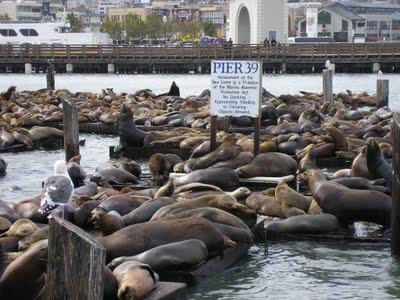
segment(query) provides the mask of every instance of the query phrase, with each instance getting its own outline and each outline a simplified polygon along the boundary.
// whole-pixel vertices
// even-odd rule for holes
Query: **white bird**
[[[41,213],[46,213],[50,212],[59,206],[64,205],[70,200],[73,194],[74,188],[72,181],[67,171],[67,166],[66,162],[62,160],[57,160],[54,165],[54,175],[47,178],[43,185],[42,190],[42,194],[40,206],[39,211]]]
[[[383,72],[380,70],[379,69],[378,75],[378,79],[382,79],[383,77]]]
[[[329,70],[331,65],[330,60],[327,60],[325,64],[325,68],[328,70]]]

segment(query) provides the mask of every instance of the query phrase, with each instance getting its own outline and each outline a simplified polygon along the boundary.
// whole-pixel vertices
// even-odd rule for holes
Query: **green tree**
[[[0,14],[0,20],[10,20],[12,19],[8,16],[7,12],[6,14]]]
[[[83,25],[81,21],[73,12],[69,12],[66,17],[66,19],[69,23],[70,24],[71,32],[82,32],[83,28]]]
[[[131,14],[131,13],[127,15],[125,20],[126,36],[129,39],[141,39],[145,37],[146,33],[145,23],[141,20],[140,20],[138,16]]]
[[[112,39],[121,39],[122,32],[122,28],[121,23],[116,20],[116,18],[112,18],[106,17],[102,23],[101,26],[101,31],[104,32],[108,33]]]
[[[204,34],[204,35],[209,36],[216,36],[217,32],[215,25],[213,24],[211,20],[206,20],[201,23],[201,28]]]
[[[164,35],[165,25],[163,22],[163,17],[156,13],[154,13],[148,16],[147,17],[145,23],[146,33],[149,38],[157,39]]]
[[[200,24],[196,21],[191,21],[189,22],[183,23],[182,32],[185,35],[190,37],[193,43],[196,39],[196,38],[200,36],[201,29]]]

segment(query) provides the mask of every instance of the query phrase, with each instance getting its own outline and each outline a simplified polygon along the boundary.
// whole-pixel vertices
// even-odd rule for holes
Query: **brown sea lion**
[[[63,137],[63,131],[52,127],[35,126],[29,130],[29,137],[34,143],[50,137]]]
[[[18,220],[14,223],[12,225],[6,232],[1,235],[2,236],[13,236],[21,238],[25,237],[31,234],[40,228],[35,224],[35,223],[28,219],[24,218]]]
[[[107,212],[112,211],[116,211],[122,216],[130,212],[134,209],[138,207],[146,201],[151,199],[148,197],[142,196],[138,196],[131,192],[131,193],[124,194],[112,196],[108,198],[104,201],[100,203],[99,207],[104,208]]]
[[[18,241],[18,250],[20,251],[24,251],[26,250],[37,242],[48,238],[49,230],[49,226],[45,226],[45,227],[40,228],[35,231],[31,234]]]
[[[351,171],[351,177],[362,177],[367,179],[371,179],[372,177],[368,170],[366,156],[367,149],[364,146],[359,154],[354,160],[352,164]]]
[[[0,216],[5,218],[11,222],[13,223],[14,222],[20,218],[22,217],[17,213],[4,201],[0,199]]]
[[[160,245],[191,239],[198,239],[204,242],[209,252],[217,253],[222,255],[225,243],[229,243],[215,226],[209,221],[203,218],[191,218],[193,219],[160,220],[127,226],[108,236],[98,238],[99,242],[107,249],[107,262],[117,257],[136,255]]]
[[[351,189],[337,183],[327,181],[325,174],[319,170],[309,170],[300,175],[300,179],[306,181],[314,198],[325,213],[334,214],[341,223],[346,224],[358,221],[364,221],[376,223],[385,226],[390,226],[392,201],[391,197],[381,192],[368,190],[359,190]]]
[[[323,212],[321,208],[318,204],[316,200],[314,199],[312,199],[310,206],[308,210],[308,214],[313,215],[320,214],[324,213]]]
[[[12,236],[13,237],[0,237],[0,252],[13,252],[17,251],[18,247],[18,243],[20,240],[20,238]],[[0,265],[0,277],[1,275],[1,269],[2,267]]]
[[[41,196],[42,195],[40,195],[35,196],[35,197],[17,202],[13,203],[13,207],[14,211],[20,215],[21,215],[21,217],[29,219],[37,223],[46,223],[47,219],[47,215],[43,214],[38,211],[40,206]]]
[[[246,199],[246,205],[260,214],[269,216],[276,217],[284,218],[285,216],[282,211],[282,204],[273,197],[261,194],[262,193],[254,193]]]
[[[308,211],[310,204],[311,200],[307,199],[305,196],[289,187],[286,183],[280,182],[275,189],[275,199],[282,204],[282,211],[286,217],[295,215],[304,214]]]
[[[38,299],[42,295],[45,283],[45,273],[47,265],[47,246],[48,244],[46,239],[38,242],[16,259],[8,265],[0,279],[0,298],[6,300],[15,300],[13,299],[25,300]]]
[[[75,210],[74,215],[74,224],[75,224],[80,227],[83,228],[89,225],[89,218],[90,220],[92,210],[97,207],[100,203],[100,201],[94,200],[90,200],[83,203]]]
[[[157,180],[161,176],[165,179],[169,178],[169,173],[172,172],[175,165],[182,162],[182,161],[179,156],[178,156],[174,154],[168,154],[156,153],[151,156],[148,163],[150,174],[150,179],[153,180]]]
[[[321,126],[321,127],[329,133],[329,135],[333,138],[334,142],[333,141],[334,145],[336,151],[347,151],[349,147],[347,139],[344,133],[339,129],[335,127],[331,124],[330,123],[326,123]]]
[[[247,151],[244,151],[240,153],[235,157],[231,159],[219,162],[212,165],[208,168],[218,168],[225,167],[233,169],[236,169],[242,166],[250,163],[254,157],[252,153]]]
[[[103,298],[106,300],[115,300],[116,297],[118,292],[118,282],[115,276],[111,270],[107,267],[105,265],[104,270],[103,277],[104,283],[104,287]]]
[[[2,232],[6,231],[12,226],[12,222],[11,222],[7,219],[3,217],[0,216],[0,232]]]
[[[366,157],[367,166],[369,174],[375,179],[384,178],[386,182],[386,186],[391,190],[392,186],[392,177],[393,169],[391,165],[384,159],[381,153],[378,142],[372,138],[367,144]]]
[[[347,187],[352,189],[369,190],[373,190],[378,191],[384,193],[389,193],[390,190],[386,187],[382,185],[386,184],[384,179],[379,179],[374,181],[361,177],[341,177],[330,180],[330,181],[341,184]]]
[[[139,147],[143,146],[144,141],[146,133],[136,127],[133,118],[133,114],[131,109],[127,106],[123,105],[119,115],[117,121],[119,140],[119,145],[122,147],[127,147],[131,146],[135,147]]]
[[[118,290],[117,295],[119,300],[124,300],[141,299],[152,290],[154,289],[155,285],[158,281],[158,275],[153,271],[149,265],[144,264],[134,261],[129,261],[121,264],[115,268],[113,272],[118,282]]]
[[[196,239],[190,239],[179,242],[171,243],[159,246],[144,252],[138,255],[127,257],[120,257],[115,259],[110,263],[108,265],[112,270],[122,263],[129,261],[136,261],[150,265],[153,270],[157,272],[176,270],[185,270],[194,268],[200,265],[206,261],[208,254],[207,246],[201,241]]]
[[[235,170],[239,176],[245,178],[261,176],[277,177],[295,174],[297,169],[297,163],[294,159],[287,155],[282,153],[273,152],[266,153],[260,154],[254,158],[250,164],[241,167]]]
[[[133,175],[127,171],[123,169],[115,168],[111,168],[113,169],[106,169],[98,171],[93,174],[90,179],[91,182],[95,182],[98,186],[109,187],[113,185],[125,185],[134,184],[138,182],[138,179]]]
[[[111,234],[124,227],[124,224],[122,220],[116,216],[112,214],[107,213],[107,212],[104,208],[100,207],[97,207],[91,211],[91,217],[88,222],[92,222],[95,226],[99,228],[103,234],[103,235],[107,235]]]
[[[115,162],[115,164],[117,168],[121,168],[127,171],[133,175],[137,177],[139,177],[140,176],[142,172],[140,164],[135,161],[131,159],[125,158],[123,157]]]
[[[7,164],[4,159],[0,157],[0,176],[4,176],[6,173],[7,168]]]

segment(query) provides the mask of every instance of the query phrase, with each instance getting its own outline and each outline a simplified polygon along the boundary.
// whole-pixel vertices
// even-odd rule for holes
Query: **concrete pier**
[[[373,63],[372,70],[373,73],[377,73],[381,70],[381,66],[380,63]]]
[[[66,66],[66,73],[73,73],[73,65],[71,63],[67,63]]]
[[[25,74],[31,74],[32,72],[32,64],[28,63],[25,63]]]
[[[110,73],[115,73],[115,65],[110,63],[107,65],[107,72]]]

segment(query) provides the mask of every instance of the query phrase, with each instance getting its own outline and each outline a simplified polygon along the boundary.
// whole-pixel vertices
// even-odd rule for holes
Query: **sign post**
[[[259,154],[260,135],[260,107],[262,91],[262,63],[257,61],[211,61],[211,97],[210,101],[211,111],[211,149],[214,150],[216,145],[216,117],[238,117],[247,116],[255,119],[254,146],[254,155]]]

